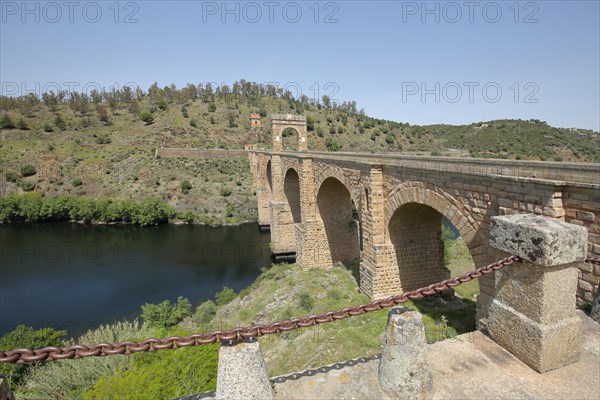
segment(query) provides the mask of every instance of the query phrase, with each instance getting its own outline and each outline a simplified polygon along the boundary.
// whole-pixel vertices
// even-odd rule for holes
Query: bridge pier
[[[282,176],[281,157],[278,155],[273,155],[271,159],[272,181],[272,199],[269,204],[270,208],[271,251],[276,260],[281,260],[294,259],[296,255],[296,234],[294,221],[292,213],[284,192],[284,184]]]

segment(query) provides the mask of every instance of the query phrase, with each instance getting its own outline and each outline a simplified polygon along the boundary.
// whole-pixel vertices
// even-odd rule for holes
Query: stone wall
[[[219,159],[224,158],[228,159],[235,158],[246,158],[248,155],[247,151],[243,150],[226,150],[214,149],[208,150],[204,149],[184,148],[157,148],[155,152],[155,157],[168,158],[172,158],[181,157],[193,159]]]

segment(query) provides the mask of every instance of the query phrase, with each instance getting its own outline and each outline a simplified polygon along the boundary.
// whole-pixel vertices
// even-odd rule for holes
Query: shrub
[[[193,319],[194,323],[198,325],[208,324],[214,317],[216,315],[217,307],[215,303],[211,300],[207,300],[199,305],[196,309]]]
[[[217,109],[216,104],[214,102],[210,102],[212,103],[209,103],[208,107],[208,111],[211,112],[215,112]]]
[[[111,139],[110,138],[107,134],[103,133],[101,134],[96,136],[95,140],[97,144],[107,144],[111,143]]]
[[[21,180],[18,184],[23,190],[28,192],[33,190],[35,187],[35,183],[31,181],[27,180]]]
[[[153,304],[147,303],[141,306],[142,312],[142,318],[150,327],[161,328],[169,328],[174,326],[186,317],[191,316],[191,304],[188,299],[180,296],[178,299],[177,304],[172,305],[168,299],[158,304]]]
[[[330,138],[329,137],[326,141],[326,146],[328,151],[332,151],[333,152],[338,151],[340,150],[342,146],[336,141]]]
[[[300,308],[306,311],[311,311],[314,305],[314,302],[311,296],[306,292],[303,292],[299,294],[299,304]]]
[[[76,187],[79,186],[81,186],[83,183],[81,179],[77,178],[76,178],[72,181],[72,185]]]
[[[26,177],[34,175],[37,173],[35,166],[28,164],[23,166],[22,166],[20,172],[21,170],[21,175],[24,177]]]
[[[47,145],[47,149],[50,151],[53,151],[54,149],[54,145],[50,143]]]
[[[179,214],[178,218],[183,221],[189,224],[195,223],[194,222],[196,217],[195,217],[194,213],[190,211],[186,211],[186,212],[179,213]]]
[[[8,114],[5,113],[1,118],[0,116],[0,129],[12,129],[16,128],[16,126]]]
[[[191,189],[192,189],[192,185],[189,180],[185,180],[181,182],[181,189],[183,194],[188,194]]]
[[[60,339],[66,335],[66,331],[57,331],[51,328],[47,328],[36,330],[30,327],[23,325],[19,325],[12,331],[0,338],[0,351],[6,351],[21,348],[30,348],[34,349],[41,348],[48,346],[62,346],[64,342]],[[32,364],[0,364],[0,372],[5,374],[10,382],[14,385],[21,383],[30,369]]]
[[[232,192],[231,189],[224,187],[223,186],[220,191],[221,196],[226,197],[230,196]]]
[[[92,390],[83,395],[83,399],[87,400],[100,399],[162,399],[177,398],[195,393],[216,389],[217,368],[219,345],[213,344],[175,350],[167,350],[150,353],[142,353],[131,356],[133,360],[113,375],[106,375],[100,378]],[[175,331],[170,335],[183,335],[188,332]]]
[[[20,118],[17,122],[16,127],[21,130],[29,130],[29,127],[26,122],[23,118]]]
[[[48,132],[49,133],[54,131],[54,130],[51,124],[47,123],[46,122],[43,126],[43,128],[44,132]]]
[[[228,287],[224,287],[222,290],[215,295],[215,301],[217,306],[221,306],[230,303],[236,296],[236,294],[234,290]]]
[[[140,119],[148,125],[152,124],[154,121],[154,115],[149,111],[142,111],[144,112],[140,113]]]
[[[64,130],[67,128],[67,124],[66,123],[58,113],[55,117],[54,124],[59,130]]]
[[[19,178],[19,175],[13,172],[7,172],[5,175],[7,181],[10,182],[16,183]]]
[[[197,126],[197,124],[194,118],[191,118],[190,121],[190,126],[194,127],[195,129]]]

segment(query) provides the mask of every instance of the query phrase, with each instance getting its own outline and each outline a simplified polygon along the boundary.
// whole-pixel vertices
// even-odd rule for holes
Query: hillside
[[[245,143],[255,143],[264,148],[270,148],[269,116],[274,113],[298,113],[306,115],[309,127],[309,149],[325,151],[409,152],[441,154],[450,149],[459,150],[476,157],[570,161],[600,161],[600,134],[587,130],[554,128],[541,121],[502,120],[458,126],[447,125],[413,126],[409,124],[370,118],[353,101],[337,104],[324,97],[319,103],[304,97],[298,99],[272,86],[250,83],[243,80],[232,85],[213,88],[188,85],[183,88],[151,86],[148,91],[124,89],[86,95],[59,93],[44,94],[41,100],[32,95],[19,98],[0,97],[0,160],[2,167],[0,194],[35,190],[49,196],[68,194],[77,196],[143,199],[152,196],[167,202],[179,210],[191,210],[204,221],[213,223],[226,222],[234,223],[255,218],[256,208],[248,162],[243,159],[196,160],[155,158],[154,152],[157,147],[181,147],[209,149],[242,149]],[[261,129],[251,133],[248,116],[250,112],[261,114]],[[21,167],[33,164],[36,173],[22,173]],[[294,149],[293,138],[286,137],[283,145]]]

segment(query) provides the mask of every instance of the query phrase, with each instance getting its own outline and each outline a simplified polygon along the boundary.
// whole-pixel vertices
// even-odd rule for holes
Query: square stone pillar
[[[487,324],[490,336],[499,344],[538,372],[543,373],[578,361],[581,347],[579,333],[580,320],[576,314],[577,262],[584,260],[587,253],[587,230],[583,227],[536,215],[523,214],[517,215],[492,217],[490,236],[490,245],[504,253],[518,255],[522,260],[495,273],[496,294],[490,305]]]

